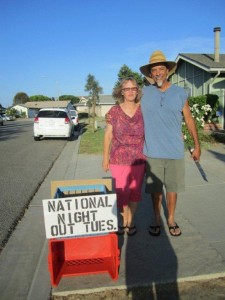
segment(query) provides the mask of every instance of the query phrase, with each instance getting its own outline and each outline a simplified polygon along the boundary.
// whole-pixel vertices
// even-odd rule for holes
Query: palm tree
[[[99,99],[99,94],[103,92],[103,91],[102,87],[100,87],[98,82],[93,75],[89,74],[87,77],[87,82],[85,86],[85,91],[88,91],[89,93],[89,97],[92,105],[93,111],[92,109],[93,125],[93,132],[95,132],[95,112],[96,104]]]

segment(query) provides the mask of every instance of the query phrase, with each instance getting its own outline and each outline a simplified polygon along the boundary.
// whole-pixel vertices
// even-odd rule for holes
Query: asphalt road
[[[20,219],[21,219],[33,196],[48,173],[57,158],[67,143],[67,140],[63,139],[45,139],[41,141],[35,142],[33,138],[33,120],[17,120],[15,121],[9,121],[5,122],[5,126],[0,126],[0,249],[5,245],[11,233]]]

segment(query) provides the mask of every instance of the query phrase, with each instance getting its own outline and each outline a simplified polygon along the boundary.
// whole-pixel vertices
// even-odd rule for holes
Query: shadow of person
[[[148,232],[148,228],[154,218],[154,211],[150,195],[144,193],[145,183],[143,183],[142,190],[142,200],[138,205],[134,218],[134,223],[137,229],[137,233],[132,236],[128,236],[125,232],[124,236],[119,236],[118,240],[118,244],[120,251],[120,257],[121,261],[119,269],[120,282],[124,281],[129,299],[137,300],[166,299],[179,300],[179,295],[177,285],[177,272],[178,266],[177,257],[168,237],[168,230],[165,230],[167,217],[167,212],[164,194],[163,197],[163,210],[161,232],[160,236],[151,236]],[[117,192],[126,194],[130,189],[131,195],[133,191],[130,184],[130,178],[127,178],[125,186],[122,191],[117,188]],[[169,296],[167,290],[164,289],[166,283],[173,283],[173,287],[170,291],[171,299]],[[152,178],[156,181],[160,179],[157,178]],[[115,188],[116,186],[116,179],[115,181]]]
[[[138,208],[135,219],[138,232],[135,236],[126,236],[124,239],[125,263],[125,268],[127,292],[131,295],[133,300],[152,299],[171,299],[175,300],[179,299],[179,294],[177,284],[177,272],[178,266],[177,257],[167,235],[164,225],[162,227],[160,236],[155,237],[148,234],[148,229],[150,222],[154,217],[152,203],[149,195],[143,194],[143,199]],[[168,290],[165,289],[164,283],[169,283],[167,282],[173,283],[173,287],[170,291],[170,295],[168,295]]]
[[[154,212],[150,194],[144,194],[145,182],[142,188],[142,200],[139,204],[135,216],[135,222],[137,229],[137,234],[133,236],[126,235],[124,238],[123,250],[125,258],[125,280],[129,299],[137,300],[148,299],[168,299],[179,300],[179,294],[177,284],[177,272],[178,266],[177,257],[168,237],[168,233],[165,229],[167,222],[167,211],[165,197],[163,193],[163,211],[160,236],[151,236],[148,232],[148,228],[154,218]],[[170,285],[170,295],[168,295],[168,290],[165,289],[165,283],[169,283],[173,283],[173,289]],[[158,178],[154,178],[154,181],[158,181]]]
[[[212,150],[208,150],[208,152],[212,154],[215,158],[223,162],[225,162],[225,154],[223,153],[221,153],[217,151]],[[224,148],[222,148],[223,150],[224,152]]]

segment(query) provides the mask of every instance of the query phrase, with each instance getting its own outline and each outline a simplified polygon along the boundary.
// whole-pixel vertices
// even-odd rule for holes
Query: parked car
[[[35,141],[39,141],[41,137],[64,137],[68,139],[68,140],[72,140],[72,139],[74,132],[74,125],[70,115],[66,109],[54,108],[48,108],[44,109],[40,109],[40,110],[34,120],[33,133],[34,131],[34,139]]]
[[[4,120],[2,121],[7,121],[5,114],[0,114],[0,117]]]
[[[4,124],[4,120],[1,114],[0,117],[0,125],[3,126]]]
[[[5,121],[11,121],[16,119],[14,118],[16,117],[12,116],[6,114],[3,114],[2,116]]]
[[[12,121],[16,119],[15,116],[7,115],[6,114],[7,121]]]
[[[70,110],[69,112],[70,114],[75,127],[75,130],[78,130],[79,128],[79,121],[78,114],[76,110]]]

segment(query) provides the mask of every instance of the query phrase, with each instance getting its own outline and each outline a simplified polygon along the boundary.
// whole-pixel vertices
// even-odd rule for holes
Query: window
[[[62,111],[57,111],[51,110],[47,111],[49,110],[45,110],[43,111],[39,111],[38,116],[38,117],[43,118],[66,118],[68,117],[66,112]]]

